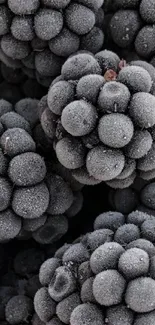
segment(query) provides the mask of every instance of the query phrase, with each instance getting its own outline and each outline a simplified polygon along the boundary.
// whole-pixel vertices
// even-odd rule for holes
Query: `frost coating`
[[[154,268],[154,256],[155,248],[154,243],[155,239],[151,236],[147,240],[147,233],[143,231],[147,220],[151,219],[155,223],[155,217],[139,211],[133,211],[128,215],[125,216],[118,212],[106,212],[96,218],[94,226],[99,229],[86,234],[80,238],[78,243],[63,246],[61,255],[59,255],[61,266],[56,266],[58,255],[56,252],[54,257],[44,262],[41,267],[41,274],[45,269],[45,274],[50,275],[50,270],[52,270],[52,279],[47,276],[47,281],[40,290],[48,290],[50,297],[55,301],[57,320],[65,324],[91,324],[105,324],[108,322],[113,325],[133,325],[147,324],[147,320],[152,325],[155,320],[155,306],[154,301],[155,291]],[[44,296],[40,295],[40,302],[35,310],[37,312],[39,306],[41,307],[44,301]],[[55,318],[54,316],[50,322],[54,325]],[[103,232],[101,237],[96,232],[98,231]],[[104,233],[105,242],[102,243]],[[95,246],[90,244],[96,242]],[[61,251],[61,247],[58,252]]]

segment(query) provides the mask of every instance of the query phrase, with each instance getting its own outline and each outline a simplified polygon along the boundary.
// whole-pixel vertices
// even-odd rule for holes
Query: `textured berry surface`
[[[91,324],[101,324],[108,323],[113,325],[134,324],[142,324],[146,325],[149,320],[151,325],[155,320],[155,316],[154,312],[155,308],[154,300],[155,292],[154,267],[154,256],[155,249],[153,237],[147,238],[147,226],[145,220],[149,220],[150,216],[143,212],[137,211],[133,211],[125,216],[117,212],[109,212],[103,213],[96,218],[94,224],[94,229],[104,232],[107,236],[104,243],[99,239],[95,246],[90,246],[90,242],[95,240],[96,236],[99,238],[95,230],[82,236],[76,244],[72,243],[69,247],[66,246],[62,247],[62,255],[59,257],[60,267],[58,263],[58,254],[44,262],[40,269],[40,277],[42,284],[42,288],[38,290],[34,298],[35,304],[35,310],[42,321],[48,321],[44,318],[49,316],[53,311],[53,303],[55,305],[57,320],[65,324]],[[42,309],[45,303],[46,298],[46,316]],[[151,220],[155,223],[155,217],[151,216]],[[55,321],[55,317],[52,316],[51,323]],[[111,233],[112,237],[108,238],[108,232]]]
[[[155,100],[153,92],[153,85],[155,78],[155,70],[153,66],[147,62],[139,60],[134,60],[128,63],[124,60],[120,60],[117,54],[108,50],[103,50],[94,56],[93,53],[80,51],[70,56],[63,64],[60,77],[54,80],[49,89],[47,97],[46,109],[42,111],[41,118],[42,126],[48,138],[54,142],[53,146],[58,160],[64,167],[71,171],[74,178],[85,185],[94,185],[105,181],[107,185],[115,189],[125,189],[132,185],[135,179],[138,175],[145,179],[147,176],[140,171],[151,171],[148,177],[150,180],[154,178],[154,150]],[[147,170],[142,165],[148,164]]]

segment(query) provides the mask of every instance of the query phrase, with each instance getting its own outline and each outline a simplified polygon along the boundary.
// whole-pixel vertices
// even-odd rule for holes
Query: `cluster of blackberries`
[[[88,50],[95,53],[101,49],[104,41],[104,35],[101,28],[103,24],[104,17],[104,13],[102,8],[103,0],[79,0],[75,1],[71,0],[21,0],[10,0],[0,3],[0,31],[1,41],[0,58],[7,66],[15,68],[22,68],[25,73],[31,78],[37,78],[37,80],[47,86],[53,77],[59,75],[65,57],[67,57],[78,50]]]
[[[0,0],[0,325],[155,325],[155,41],[155,0]],[[105,206],[95,201],[98,194]],[[93,188],[85,185],[98,185],[93,193]],[[93,232],[91,225],[91,217],[94,222]],[[99,216],[94,220],[94,216],[102,212]],[[105,212],[109,210],[109,205],[113,211]],[[83,194],[85,201],[83,206]]]
[[[36,151],[37,147],[37,141],[41,141],[37,134],[35,134],[36,142],[32,137],[38,127],[39,116],[38,101],[33,99],[26,98],[19,101],[15,106],[4,100],[0,100],[0,242],[5,242],[16,237],[23,240],[32,236],[39,243],[47,244],[59,239],[63,235],[68,231],[68,221],[67,216],[70,218],[78,213],[82,207],[83,199],[82,195],[80,191],[81,187],[76,181],[72,180],[70,173],[65,174],[65,170],[59,164],[55,164],[50,161],[46,164],[44,158]]]
[[[83,325],[96,324],[101,325],[105,324],[112,325],[122,325],[126,324],[131,325],[153,325],[155,321],[155,248],[154,244],[155,238],[154,228],[155,226],[155,218],[143,212],[135,211],[126,216],[118,212],[109,212],[103,213],[97,217],[94,223],[94,231],[83,236],[75,243],[61,247],[52,258],[48,259],[41,265],[39,273],[39,279],[42,286],[36,293],[34,300],[34,304],[35,310],[42,322],[49,325],[60,324]]]
[[[127,48],[131,51],[135,51],[138,56],[150,61],[154,66],[155,62],[155,56],[154,58],[155,50],[154,39],[155,35],[155,31],[154,27],[155,21],[155,4],[154,0],[111,0],[105,0],[105,9],[107,12],[108,31],[109,31],[107,43],[111,47],[113,42],[121,49],[127,49]]]
[[[121,60],[115,53],[107,50],[103,50],[95,55],[88,53],[78,53],[68,58],[62,67],[61,72],[61,76],[52,83],[46,96],[41,100],[40,104],[42,112],[41,117],[41,123],[45,133],[54,143],[54,148],[59,162],[65,167],[72,171],[73,177],[81,183],[89,185],[97,184],[103,181],[113,188],[124,188],[130,186],[138,173],[143,178],[148,173],[154,176],[155,162],[154,126],[155,124],[155,99],[154,94],[155,68],[146,62],[140,61],[134,61],[127,65],[125,61]]]

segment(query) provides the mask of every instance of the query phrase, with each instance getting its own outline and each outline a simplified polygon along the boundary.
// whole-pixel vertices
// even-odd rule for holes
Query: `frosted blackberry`
[[[62,266],[56,266],[58,261],[56,255],[45,262],[41,267],[41,272],[45,271],[45,283],[41,289],[39,289],[34,298],[35,304],[35,310],[38,315],[43,320],[45,314],[42,311],[45,304],[45,291],[46,293],[46,301],[48,301],[46,315],[53,313],[53,308],[50,307],[54,302],[57,318],[52,315],[49,324],[53,324],[61,322],[67,324],[89,324],[90,320],[92,324],[102,324],[110,321],[112,325],[124,325],[125,323],[131,325],[134,323],[139,325],[141,319],[145,325],[149,321],[154,321],[154,314],[155,306],[153,302],[155,293],[154,266],[154,237],[146,239],[147,233],[141,230],[145,228],[145,221],[141,219],[141,223],[136,223],[141,214],[133,210],[130,215],[124,216],[117,212],[110,212],[104,213],[96,218],[95,225],[101,220],[100,227],[101,231],[106,232],[108,227],[112,227],[114,233],[109,242],[109,238],[102,244],[99,240],[97,246],[91,246],[91,252],[88,240],[89,236],[93,236],[94,232],[85,234],[85,236],[78,240],[78,244],[65,245],[58,250],[63,252],[59,256],[59,262]],[[115,228],[111,216],[115,217],[115,224]],[[126,239],[121,242],[116,241],[121,239]],[[146,219],[150,216],[145,214]],[[155,222],[155,217],[151,217]]]
[[[153,162],[154,152],[154,145],[153,128],[155,124],[154,113],[154,104],[153,85],[155,77],[154,69],[149,63],[139,60],[126,63],[126,60],[122,60],[113,52],[108,50],[104,50],[94,55],[86,51],[79,51],[68,58],[64,63],[61,70],[61,75],[53,81],[49,89],[47,96],[46,108],[42,110],[41,124],[48,138],[53,141],[53,147],[60,163],[66,168],[72,172],[73,177],[82,184],[91,185],[95,185],[101,182],[106,182],[107,185],[115,189],[125,189],[132,185],[137,175],[144,171],[146,172],[155,169]],[[145,177],[150,179],[154,177],[154,172]],[[148,165],[146,170],[144,164]]]
[[[5,0],[1,0],[0,5],[1,29],[0,33],[1,37],[1,46],[0,55],[2,62],[11,68],[21,68],[22,72],[31,79],[36,80],[42,85],[48,88],[53,78],[59,76],[61,68],[64,62],[64,58],[68,58],[72,54],[79,50],[83,50],[90,51],[94,54],[102,48],[104,41],[104,33],[102,30],[102,26],[104,18],[103,4],[103,0],[87,1],[79,0],[75,2],[71,0],[58,1],[54,0],[28,0],[26,4],[22,1],[18,0],[9,0],[7,4]]]

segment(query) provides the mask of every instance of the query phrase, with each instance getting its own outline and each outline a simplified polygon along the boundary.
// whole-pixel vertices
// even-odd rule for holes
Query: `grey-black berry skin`
[[[8,209],[0,213],[0,226],[1,224],[0,230],[1,228],[0,235],[0,240],[3,244],[4,241],[4,243],[16,237],[19,233],[22,227],[22,225],[21,218],[15,214],[12,210]]]
[[[11,34],[6,34],[8,35],[4,35],[1,40],[1,46],[4,53],[9,57],[13,59],[17,59],[19,60],[23,59],[30,54],[30,47],[28,42],[23,42],[14,38]]]
[[[60,260],[57,258],[51,258],[47,260],[41,265],[41,267],[39,271],[39,279],[42,285],[45,286],[49,284],[51,279],[52,278],[57,267],[59,267],[61,264]]]
[[[69,29],[79,35],[83,35],[88,33],[93,27],[95,24],[95,15],[93,11],[92,11],[88,8],[80,4],[75,3],[71,3],[67,9],[66,10],[65,20],[67,25]]]
[[[45,8],[47,9],[40,9],[36,15],[35,16],[34,24],[36,35],[41,39],[45,40],[49,40],[53,38],[58,35],[61,30],[63,26],[63,17],[61,13],[61,12],[55,10],[49,9]]]
[[[105,115],[100,119],[98,129],[99,137],[102,142],[106,145],[113,148],[121,148],[125,146],[129,143],[132,138],[134,131],[134,127],[131,119],[125,115],[123,114],[115,113],[111,113],[113,114],[109,114]]]
[[[79,79],[85,75],[97,73],[97,74],[101,75],[101,70],[100,66],[93,56],[91,54],[85,53],[78,53],[80,54],[76,54],[67,59],[63,66],[62,67],[61,73],[64,79],[67,80],[75,80]],[[76,66],[75,64],[76,61]]]
[[[6,210],[9,206],[11,201],[12,193],[12,185],[8,179],[0,177],[0,211],[2,211]]]
[[[149,184],[144,187],[141,192],[141,200],[143,204],[149,208],[150,208],[154,209],[155,205],[154,199],[154,195],[155,183],[153,182]]]
[[[88,233],[78,238],[71,244],[66,244],[59,249],[54,258],[48,260],[41,265],[43,283],[41,299],[35,306],[36,313],[42,318],[45,313],[40,313],[43,307],[44,297],[43,290],[46,290],[51,298],[52,303],[54,302],[57,317],[52,317],[48,325],[58,325],[67,324],[78,325],[87,324],[101,325],[108,322],[113,325],[148,325],[147,321],[153,325],[155,305],[154,306],[155,286],[155,261],[154,257],[155,249],[154,245],[155,239],[153,230],[155,222],[155,217],[143,212],[137,210],[125,216],[117,211],[104,213],[95,219],[94,227],[95,231]],[[47,316],[52,312],[49,304],[46,314]],[[101,232],[105,240],[102,243]]]
[[[104,33],[102,31],[99,27],[94,26],[88,34],[82,36],[81,39],[81,49],[84,50],[90,51],[90,52],[95,54],[97,52],[101,49],[104,42],[105,36],[104,38]]]
[[[117,306],[110,307],[107,309],[106,318],[110,323],[112,325],[132,325],[134,320],[134,313],[124,305],[122,304],[120,304]]]
[[[51,298],[48,293],[48,292],[47,288],[42,288],[37,291],[35,296],[34,299],[34,306],[35,310],[37,313],[39,317],[43,322],[47,322],[48,321],[54,316],[55,312],[55,307],[56,307],[55,303]]]
[[[155,123],[155,115],[154,108],[155,100],[153,95],[143,92],[136,92],[138,93],[134,94],[131,100],[129,109],[129,113],[131,117],[136,124],[142,128],[146,128],[146,129],[153,126]]]
[[[131,141],[126,148],[126,152],[127,156],[133,159],[139,159],[146,155],[151,148],[153,140],[150,133],[146,130],[142,130],[144,131],[135,131],[135,133]]]
[[[0,34],[1,36],[7,34],[9,31],[11,23],[11,14],[10,10],[6,7],[1,5],[0,10],[0,14],[1,20],[0,27],[1,31]]]
[[[155,281],[152,279],[148,277],[139,277],[139,278],[132,280],[128,285],[125,298],[126,303],[136,312],[140,313],[147,312],[154,310],[154,305],[155,285]]]
[[[48,213],[53,214],[51,215],[57,214],[55,215],[62,214],[70,207],[73,202],[73,193],[67,182],[64,181],[62,177],[59,176],[54,174],[49,174],[51,175],[47,175],[47,184],[49,191],[50,195],[50,199],[48,209]]]
[[[55,302],[59,302],[66,297],[74,292],[76,287],[76,282],[74,277],[70,270],[63,266],[60,266],[56,271],[49,285],[48,290],[50,296]],[[62,286],[61,283],[60,279],[64,279],[63,280]]]
[[[115,42],[119,47],[124,48],[130,46],[133,42],[138,32],[142,25],[142,22],[140,16],[136,10],[131,10],[125,9],[127,10],[120,10],[115,13],[111,20],[110,24],[110,28],[112,37]]]
[[[128,249],[125,253],[124,252],[121,256],[118,263],[118,268],[121,273],[126,277],[124,278],[131,279],[139,276],[143,276],[147,274],[149,270],[150,263],[149,262],[149,257],[147,253],[140,249],[136,248],[130,248],[132,249]],[[131,270],[129,273],[129,268],[131,268]]]
[[[23,117],[15,112],[10,112],[3,114],[3,115],[0,119],[0,120],[2,124],[4,129],[6,130],[10,128],[21,128],[25,130],[26,131],[31,134],[31,128],[29,122]]]
[[[152,81],[150,76],[148,72],[143,68],[136,66],[127,66],[120,70],[120,71],[118,75],[118,81],[126,85],[132,93],[143,92],[150,92],[152,84]]]
[[[130,98],[130,93],[128,88],[123,84],[119,82],[113,81],[106,83],[103,87],[99,95],[98,102],[100,108],[103,113],[108,113],[113,112],[124,113],[127,109]]]
[[[68,324],[70,323],[70,319],[72,311],[78,306],[81,302],[79,294],[75,292],[64,299],[58,304],[56,309],[56,313],[59,318],[64,324]]]
[[[80,46],[80,37],[76,34],[69,30],[68,28],[64,27],[58,35],[50,40],[49,43],[49,47],[52,52],[56,55],[63,57],[69,57],[69,56],[77,51],[79,51],[78,50]]]
[[[16,103],[15,107],[15,111],[26,119],[30,124],[32,128],[36,125],[39,119],[38,112],[38,105],[39,101],[37,99],[31,98],[25,98]]]
[[[8,3],[9,8],[17,15],[24,15],[28,14],[26,15],[33,14],[38,8],[40,3],[39,0],[31,0],[33,1],[28,0],[26,4],[23,0],[22,1],[18,0],[14,1],[13,0],[9,0]]]
[[[98,274],[95,278],[93,285],[93,293],[97,302],[101,305],[103,306],[107,306],[116,305],[120,303],[121,303],[124,290],[125,290],[126,282],[122,275],[117,271],[115,270],[107,270]]]
[[[61,115],[62,111],[68,103],[69,104],[74,98],[74,86],[66,81],[59,81],[54,85],[50,87],[48,94],[47,101],[49,109],[55,114],[57,115]]]
[[[33,27],[33,19],[30,17],[21,17],[15,16],[13,20],[12,21],[11,28],[11,32],[13,36],[17,39],[21,41],[31,41],[34,37],[35,35]]]
[[[36,150],[36,146],[35,143],[32,138],[24,129],[18,128],[13,128],[5,131],[1,137],[0,141],[1,145],[2,148],[5,154],[11,157],[13,157],[21,153],[27,152],[28,151],[33,152]]]
[[[56,154],[58,159],[63,166],[69,169],[73,170],[79,168],[83,166],[85,162],[84,160],[86,152],[86,151],[81,141],[77,139],[71,138],[66,138],[68,137],[61,139],[56,145]]]
[[[99,146],[95,148],[91,150],[90,150],[87,156],[86,163],[87,169],[90,175],[97,179],[104,181],[112,179],[116,177],[120,174],[124,167],[125,161],[124,156],[120,150],[111,149],[107,149],[107,148],[103,146]]]
[[[103,323],[103,315],[99,308],[95,305],[91,303],[84,303],[86,304],[81,304],[76,307],[72,312],[70,321],[71,325],[82,325],[83,323],[83,322],[87,325],[91,322],[92,325],[102,325]]]
[[[107,50],[102,50],[104,51],[101,51],[96,54],[95,53],[95,58],[96,58],[99,64],[101,69],[102,69],[103,74],[108,70],[113,69],[111,70],[117,71],[118,69],[118,65],[120,61],[120,60],[119,56],[115,53],[111,51]]]
[[[27,320],[29,316],[30,313],[31,315],[33,308],[33,304],[31,299],[23,295],[17,295],[19,296],[14,296],[14,297],[10,299],[6,306],[5,312],[6,318],[10,325],[11,324],[17,324],[22,321]]]
[[[116,243],[108,242],[98,247],[93,253],[90,260],[90,265],[93,272],[93,273],[97,274],[104,270],[110,269],[114,269],[116,266],[118,262],[119,258],[124,251],[124,249],[121,245]]]
[[[141,56],[142,58],[147,59],[154,55],[154,51],[155,47],[154,48],[154,43],[152,42],[154,38],[154,25],[149,25],[147,24],[141,29],[137,35],[136,39],[135,40],[135,47],[137,54]]]
[[[36,184],[41,182],[45,178],[46,172],[46,168],[44,160],[41,156],[35,153],[28,152],[17,156],[12,159],[9,165],[9,171],[8,169],[9,176],[13,183],[17,185],[18,186],[27,186],[36,185]]]
[[[15,213],[20,216],[24,218],[29,219],[39,218],[46,210],[49,204],[49,192],[47,186],[43,182],[41,183],[31,187],[26,187],[16,188],[16,189],[13,194],[12,205],[12,207]]]
[[[47,215],[47,219],[45,223],[39,228],[35,231],[33,232],[32,236],[35,240],[37,242],[40,244],[52,244],[54,243],[63,237],[67,232],[69,227],[68,223],[68,219],[64,215],[60,214],[62,215],[51,215],[53,216]]]
[[[145,156],[138,160],[138,164],[137,166],[140,171],[150,171],[154,169],[155,168],[154,164],[154,160],[155,150],[154,141],[151,148]]]
[[[63,110],[62,112],[61,121],[64,128],[68,133],[74,136],[83,136],[91,132],[94,128],[96,124],[97,116],[97,112],[95,107],[89,103],[88,103],[83,100],[78,100],[80,101],[74,101],[66,106]]]
[[[80,79],[77,85],[76,89],[76,93],[78,98],[81,99],[85,98],[87,100],[91,102],[95,105],[100,91],[105,82],[104,78],[102,76],[98,75],[94,75],[89,74],[91,75],[87,75],[81,78]]]
[[[121,226],[123,226],[125,219],[124,215],[122,213],[113,211],[109,211],[111,212],[106,212],[99,215],[95,220],[94,224],[94,228],[95,230],[98,229],[107,228],[115,231]]]

